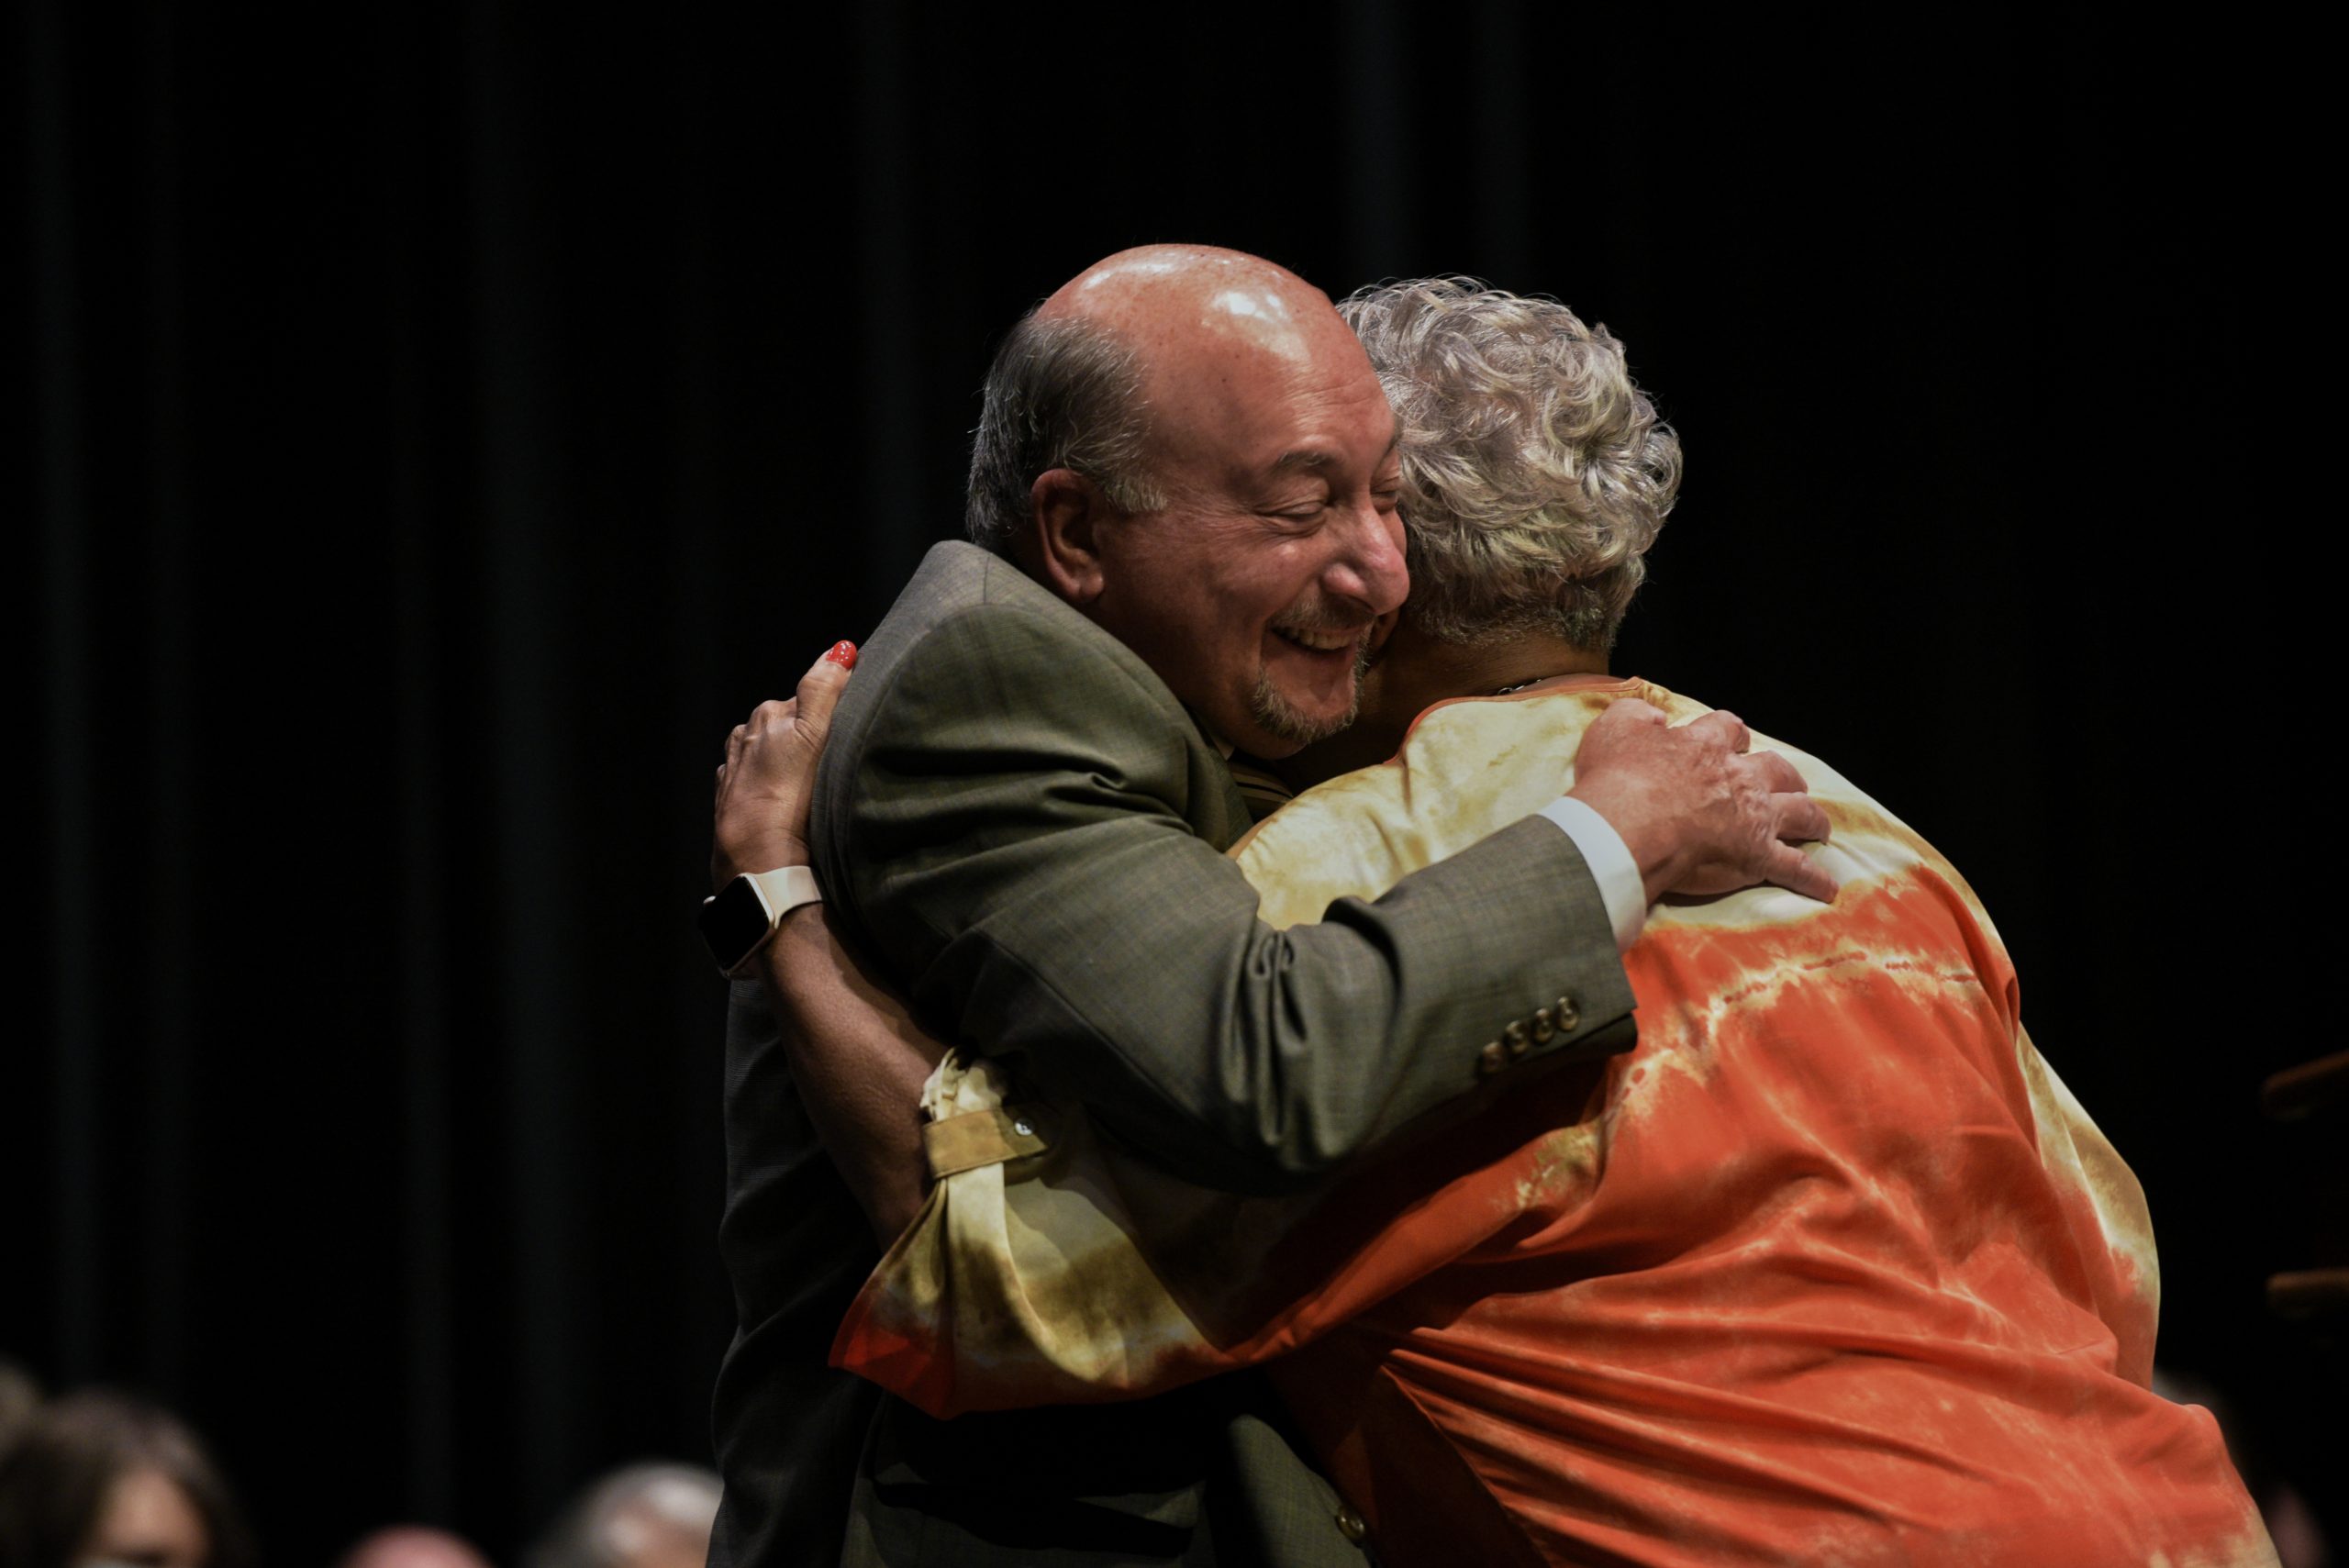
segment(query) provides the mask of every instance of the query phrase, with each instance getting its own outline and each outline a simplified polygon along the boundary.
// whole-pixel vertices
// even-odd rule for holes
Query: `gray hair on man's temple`
[[[1164,504],[1148,473],[1146,417],[1139,357],[1117,334],[1095,322],[1067,317],[1041,319],[1032,312],[1017,324],[999,349],[986,376],[966,493],[965,529],[972,541],[1008,558],[1030,522],[1030,490],[1038,474],[1063,467],[1095,482],[1113,506],[1127,513],[1152,511]]]

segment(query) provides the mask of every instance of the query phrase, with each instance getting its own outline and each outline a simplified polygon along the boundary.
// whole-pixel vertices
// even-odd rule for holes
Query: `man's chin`
[[[1269,674],[1262,674],[1249,699],[1249,717],[1258,729],[1282,743],[1283,753],[1329,739],[1353,723],[1359,710],[1361,695],[1358,677],[1349,687],[1344,702],[1308,706],[1294,701],[1281,692]]]

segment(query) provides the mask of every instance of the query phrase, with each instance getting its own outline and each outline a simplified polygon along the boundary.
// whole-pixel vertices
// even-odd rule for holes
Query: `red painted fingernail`
[[[823,656],[823,661],[832,662],[852,672],[857,661],[858,650],[852,641],[842,640],[834,644]]]

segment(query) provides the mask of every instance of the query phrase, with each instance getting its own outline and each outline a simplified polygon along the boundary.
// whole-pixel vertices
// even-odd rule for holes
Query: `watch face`
[[[752,882],[738,875],[701,907],[699,918],[702,932],[714,959],[723,970],[731,971],[753,951],[768,935],[770,917]]]

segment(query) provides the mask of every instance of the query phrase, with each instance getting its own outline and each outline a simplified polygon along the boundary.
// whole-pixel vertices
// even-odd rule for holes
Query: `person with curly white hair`
[[[2208,1415],[2150,1390],[2158,1271],[2142,1190],[2022,1029],[2017,978],[1988,917],[1955,868],[1889,812],[1816,758],[1755,737],[1790,759],[1833,819],[1833,840],[1811,850],[1842,884],[1831,906],[1766,887],[1656,906],[1626,955],[1642,1034],[1629,1054],[1535,1076],[1502,1073],[1575,1019],[1566,996],[1483,1047],[1497,1092],[1305,1195],[1243,1198],[1178,1183],[983,1050],[947,1051],[923,1094],[933,1184],[841,1328],[834,1360],[936,1414],[1136,1397],[1240,1366],[1264,1364],[1346,1503],[1340,1522],[1387,1563],[1890,1564],[2274,1563],[2275,1551]],[[1315,919],[1337,898],[1375,896],[1557,791],[1595,717],[1629,699],[1684,724],[1709,710],[1647,681],[1609,673],[1607,658],[1680,482],[1680,442],[1630,377],[1621,343],[1556,303],[1438,278],[1366,289],[1344,304],[1397,413],[1412,592],[1370,662],[1357,725],[1292,763],[1319,781],[1233,849],[1274,927]]]
[[[1363,289],[1339,306],[1363,340],[1397,416],[1411,596],[1368,668],[1362,711],[1353,728],[1291,769],[1297,778],[1317,780],[1392,756],[1408,725],[1434,702],[1464,695],[1521,689],[1551,677],[1602,672],[1681,483],[1681,442],[1632,379],[1622,342],[1556,302],[1485,289],[1468,278],[1440,278]]]

